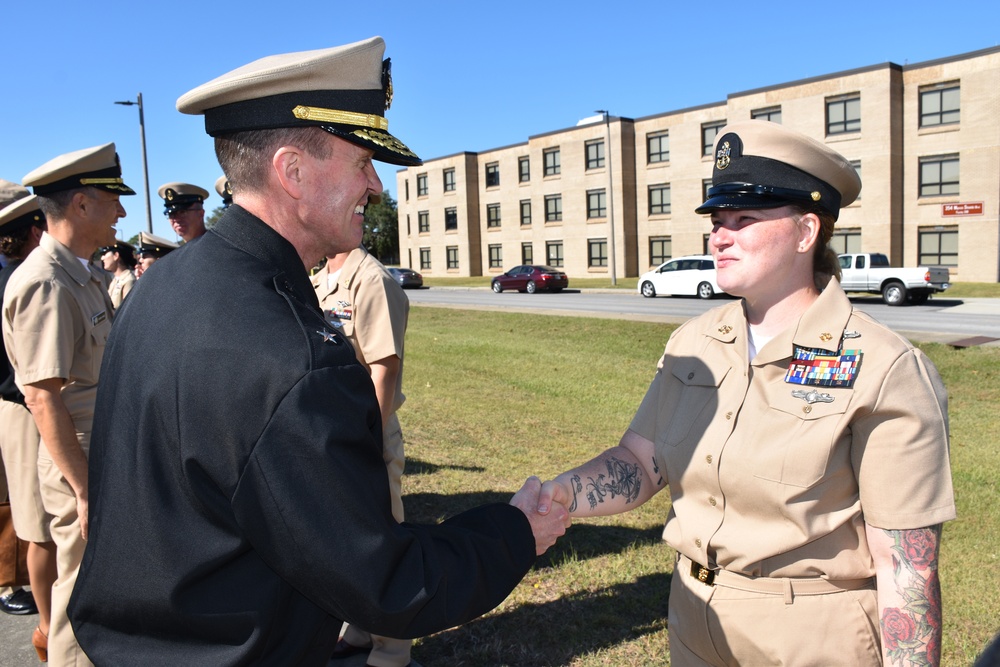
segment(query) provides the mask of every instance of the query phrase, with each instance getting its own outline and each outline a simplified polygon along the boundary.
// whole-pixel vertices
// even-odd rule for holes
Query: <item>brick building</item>
[[[857,165],[864,184],[861,199],[842,211],[833,243],[838,251],[886,252],[894,265],[939,264],[949,266],[955,281],[997,282],[1000,274],[1000,48],[993,48],[906,66],[888,63],[728,95],[725,101],[638,118],[598,115],[573,127],[529,137],[526,143],[442,157],[397,172],[401,264],[431,276],[490,276],[523,262],[559,266],[572,277],[635,276],[675,256],[707,251],[708,219],[692,212],[705,198],[713,167],[712,147],[718,130],[728,122],[757,118],[779,122],[825,142]]]

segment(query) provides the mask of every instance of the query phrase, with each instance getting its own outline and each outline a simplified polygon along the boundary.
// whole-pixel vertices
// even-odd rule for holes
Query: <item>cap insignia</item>
[[[171,201],[174,199],[175,195],[175,191],[171,188],[167,188],[165,191],[166,200]]]
[[[385,109],[388,110],[391,106],[393,95],[393,90],[391,78],[391,59],[386,58],[383,62],[382,79],[382,86],[385,93]]]
[[[716,167],[721,170],[726,169],[731,163],[730,154],[731,156],[731,147],[729,142],[725,141],[720,146],[717,153]]]

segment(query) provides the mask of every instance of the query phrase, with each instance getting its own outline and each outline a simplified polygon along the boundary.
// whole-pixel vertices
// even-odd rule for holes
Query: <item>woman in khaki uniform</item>
[[[741,298],[679,326],[671,337],[648,392],[618,446],[545,484],[539,510],[561,501],[578,517],[626,512],[669,486],[672,502],[663,537],[678,553],[669,599],[670,648],[672,665],[826,665],[939,664],[942,604],[936,566],[942,522],[955,517],[948,453],[946,392],[932,363],[907,341],[853,308],[840,287],[837,256],[827,247],[840,209],[856,200],[862,183],[848,161],[821,143],[768,121],[750,121],[724,127],[717,139],[712,189],[697,212],[712,214],[711,248],[723,290]]]
[[[134,249],[130,244],[118,241],[115,245],[103,248],[101,258],[104,269],[114,275],[108,290],[112,303],[116,310],[120,307],[124,299],[134,286],[136,278],[133,272],[137,263],[134,253]]]

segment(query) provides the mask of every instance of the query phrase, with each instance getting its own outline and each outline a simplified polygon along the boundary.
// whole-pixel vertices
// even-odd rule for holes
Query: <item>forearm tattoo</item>
[[[885,608],[882,613],[881,626],[886,655],[890,665],[925,665],[936,666],[940,664],[942,607],[940,585],[938,577],[938,548],[940,537],[940,526],[921,529],[885,531],[894,540],[893,571],[897,593],[906,601],[902,608]]]
[[[575,475],[570,479],[574,498],[568,511],[573,512],[577,508],[579,495],[585,492],[590,509],[595,509],[599,503],[603,503],[606,497],[615,498],[619,496],[624,497],[626,505],[639,497],[642,475],[639,464],[631,464],[610,456],[606,461],[607,473],[598,475],[596,479],[588,476],[586,486],[582,481],[579,475]]]

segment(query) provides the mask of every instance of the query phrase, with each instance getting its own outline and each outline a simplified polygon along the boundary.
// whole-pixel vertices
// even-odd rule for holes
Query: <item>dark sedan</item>
[[[422,275],[408,268],[403,268],[387,267],[388,272],[389,271],[402,288],[421,288],[423,285]]]
[[[568,279],[566,274],[552,267],[539,265],[522,265],[494,278],[491,285],[493,292],[500,293],[505,290],[515,290],[522,292],[534,293],[539,290],[546,290],[554,292],[560,291],[568,286]]]

